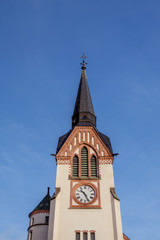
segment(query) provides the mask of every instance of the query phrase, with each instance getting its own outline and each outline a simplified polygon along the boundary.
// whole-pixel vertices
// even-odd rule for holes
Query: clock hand
[[[86,198],[88,202],[89,200],[86,193],[84,191],[80,190],[84,195]]]

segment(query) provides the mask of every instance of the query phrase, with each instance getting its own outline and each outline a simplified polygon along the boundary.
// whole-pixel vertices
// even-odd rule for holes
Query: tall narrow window
[[[70,152],[72,149],[72,144],[70,144]]]
[[[97,144],[97,149],[99,152],[99,144]]]
[[[95,240],[95,233],[93,232],[91,232],[91,240]]]
[[[74,177],[78,177],[79,173],[78,175],[79,171],[79,160],[77,156],[74,156],[73,158],[73,162],[72,175]]]
[[[88,236],[87,232],[84,232],[83,235],[83,240],[88,240]]]
[[[81,132],[79,132],[79,142],[81,142]]]
[[[86,136],[84,135],[86,135],[84,131],[83,133],[83,141],[87,140],[86,139]]]
[[[88,177],[88,151],[86,147],[83,147],[81,151],[81,176],[84,177]]]
[[[76,240],[80,240],[80,232],[76,232]]]
[[[77,143],[77,137],[74,137],[74,145],[78,144]]]
[[[30,231],[29,234],[28,240],[32,240],[32,231]]]
[[[88,142],[90,142],[90,133],[89,132],[87,133],[88,137]]]
[[[30,225],[31,227],[34,223],[34,218],[31,218]]]
[[[93,155],[91,158],[91,176],[93,177],[97,177],[97,164],[96,157]]]

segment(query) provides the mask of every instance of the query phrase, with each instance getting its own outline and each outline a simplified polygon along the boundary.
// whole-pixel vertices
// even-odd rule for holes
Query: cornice
[[[48,213],[51,211],[49,210],[34,210],[36,211],[32,211],[29,215],[29,217],[30,217],[35,214]]]

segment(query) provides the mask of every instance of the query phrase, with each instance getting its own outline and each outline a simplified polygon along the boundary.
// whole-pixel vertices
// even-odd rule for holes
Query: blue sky
[[[0,123],[0,181],[1,211],[0,240],[27,239],[28,215],[45,195],[47,191],[47,186],[51,186],[51,192],[54,192],[56,168],[55,160],[50,157],[50,153],[55,153],[57,145],[58,137],[67,132],[71,127],[71,120],[81,72],[80,65],[80,57],[84,50],[88,58],[87,75],[97,120],[98,129],[110,137],[114,151],[119,153],[114,162],[114,171],[116,192],[120,198],[123,227],[124,233],[134,240],[140,240],[160,239],[160,208],[159,204],[160,192],[159,186],[160,178],[159,173],[160,165],[159,161],[160,155],[159,139],[160,127],[160,33],[160,0],[120,0],[102,0],[98,1],[92,0],[0,0]]]

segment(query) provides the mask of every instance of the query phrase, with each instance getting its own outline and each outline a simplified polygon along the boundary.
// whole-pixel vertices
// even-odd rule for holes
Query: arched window
[[[83,235],[83,240],[88,240],[88,236],[87,232],[84,232]]]
[[[96,157],[93,155],[91,158],[91,176],[93,177],[97,177],[97,164]]]
[[[80,232],[76,232],[76,240],[80,240]]]
[[[95,240],[95,233],[93,232],[91,232],[91,240]]]
[[[75,155],[73,158],[73,162],[72,175],[74,177],[78,177],[79,175],[79,160],[77,156]]]
[[[84,177],[88,177],[88,151],[86,147],[83,147],[81,151],[81,176]]]

